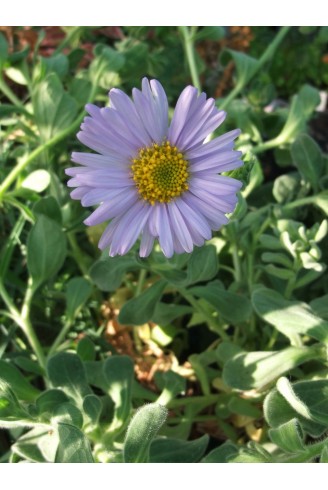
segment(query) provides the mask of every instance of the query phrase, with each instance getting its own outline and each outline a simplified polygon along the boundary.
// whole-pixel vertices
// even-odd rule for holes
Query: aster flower
[[[226,113],[216,108],[214,99],[206,97],[205,92],[199,95],[196,88],[189,86],[183,90],[177,102],[171,124],[168,121],[168,101],[162,85],[157,81],[144,78],[142,82],[142,90],[133,89],[133,101],[121,90],[113,89],[109,92],[110,107],[100,108],[89,103],[85,108],[91,117],[86,117],[77,136],[82,143],[97,153],[74,152],[71,160],[80,165],[67,169],[66,173],[72,177],[68,182],[68,187],[76,187],[71,194],[71,198],[81,200],[82,206],[100,205],[84,222],[91,226],[110,220],[99,242],[99,249],[109,248],[110,256],[126,254],[141,235],[140,256],[145,257],[149,255],[157,238],[166,258],[176,253],[192,252],[194,245],[201,246],[212,236],[212,230],[217,230],[228,221],[226,214],[233,211],[237,202],[236,192],[242,187],[240,181],[218,174],[242,166],[241,153],[233,150],[234,140],[241,131],[233,130],[204,144],[206,137],[225,121]]]

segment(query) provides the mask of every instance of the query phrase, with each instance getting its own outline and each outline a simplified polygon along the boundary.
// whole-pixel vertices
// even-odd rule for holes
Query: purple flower
[[[243,186],[238,180],[218,174],[242,166],[241,153],[233,150],[234,139],[240,134],[240,130],[233,130],[204,144],[204,139],[224,121],[226,113],[216,108],[214,98],[207,99],[205,92],[199,95],[196,88],[189,86],[184,89],[177,102],[171,124],[168,123],[168,101],[162,85],[157,81],[144,78],[142,82],[142,91],[133,88],[133,102],[122,90],[112,89],[109,94],[111,107],[102,108],[89,104],[85,107],[91,117],[86,117],[77,136],[80,141],[97,153],[72,153],[72,161],[80,165],[66,170],[67,174],[72,177],[68,182],[68,187],[76,187],[71,194],[72,199],[80,199],[83,206],[100,205],[86,220],[85,224],[92,226],[110,220],[99,242],[99,249],[110,247],[109,256],[125,255],[141,235],[140,256],[145,257],[149,255],[157,238],[166,258],[176,253],[192,252],[194,245],[201,246],[212,236],[211,230],[217,230],[228,221],[226,214],[233,211],[237,202],[236,192]]]

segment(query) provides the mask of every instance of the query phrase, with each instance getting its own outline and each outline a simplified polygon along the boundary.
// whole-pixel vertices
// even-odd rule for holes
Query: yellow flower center
[[[136,185],[138,191],[141,197],[153,205],[157,202],[169,202],[173,199],[181,195],[184,191],[188,190],[188,185],[187,180],[189,175],[188,170],[188,162],[177,148],[166,141],[160,145],[156,144],[150,147],[144,148],[139,151],[137,158],[133,159],[132,170],[132,177]]]

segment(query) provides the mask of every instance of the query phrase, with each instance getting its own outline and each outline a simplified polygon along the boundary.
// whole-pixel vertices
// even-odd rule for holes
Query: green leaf
[[[214,41],[222,39],[225,35],[225,28],[220,26],[206,26],[204,27],[203,27],[199,30],[198,31],[194,37],[195,42],[196,41],[205,40],[214,40]]]
[[[198,463],[205,452],[209,441],[209,436],[206,434],[201,437],[192,441],[186,441],[177,439],[163,438],[159,438],[153,441],[150,447],[149,463]]]
[[[71,322],[77,315],[86,301],[89,297],[92,291],[92,288],[89,282],[85,279],[81,277],[77,277],[69,280],[67,284],[66,293],[66,315]]]
[[[325,445],[321,453],[320,459],[320,463],[328,463],[328,445]]]
[[[93,83],[99,85],[107,90],[120,83],[118,73],[124,65],[125,61],[125,56],[113,48],[102,45],[97,45],[95,49],[96,57],[91,64],[89,70],[90,76]]]
[[[62,214],[57,200],[53,196],[49,196],[43,198],[36,202],[33,208],[33,212],[36,216],[43,215],[61,225],[62,221]]]
[[[305,129],[305,122],[309,119],[313,112],[320,102],[320,96],[317,89],[308,85],[304,85],[298,94],[293,97],[287,120],[278,138],[282,142],[286,142],[290,140],[294,140],[299,132]]]
[[[291,347],[277,352],[254,352],[237,354],[237,355],[225,363],[223,371],[223,378],[225,383],[230,387],[241,390],[261,389],[276,379],[284,373],[307,361],[315,358],[316,354],[314,350],[304,347]]]
[[[304,438],[303,434],[302,429],[298,420],[295,418],[278,427],[274,429],[269,429],[269,436],[273,443],[280,447],[285,451],[289,453],[294,453],[303,452],[305,448],[303,438]]]
[[[282,378],[283,384],[279,379],[279,389],[272,390],[266,398],[264,402],[264,414],[267,421],[271,427],[276,428],[294,418],[298,419],[304,431],[313,436],[317,437],[327,430],[328,420],[328,380],[316,380],[295,382],[291,385],[285,378]]]
[[[46,142],[54,136],[69,126],[74,120],[77,114],[77,105],[75,100],[64,91],[61,81],[55,73],[50,73],[47,77],[38,84],[35,89],[32,98],[34,113],[37,125],[39,129],[41,140]]]
[[[186,387],[186,379],[173,371],[170,370],[162,373],[157,372],[155,376],[155,380],[158,387],[162,389],[162,392],[156,402],[161,405],[166,405],[178,395],[185,393]]]
[[[92,266],[89,273],[91,279],[100,290],[106,292],[115,291],[121,284],[125,273],[142,268],[132,257],[126,256],[120,257],[101,259]]]
[[[257,418],[261,418],[262,416],[262,412],[256,407],[250,402],[252,401],[239,397],[241,396],[234,396],[229,400],[228,405],[228,407],[231,413],[233,413],[248,417]]]
[[[253,292],[252,299],[253,305],[256,312],[267,322],[272,325],[283,334],[292,339],[297,334],[302,334],[307,335],[323,342],[328,342],[328,324],[322,319],[314,314],[310,307],[306,304],[298,301],[287,301],[276,291],[261,287]]]
[[[32,172],[24,179],[21,185],[24,188],[32,190],[38,193],[42,192],[49,186],[50,182],[50,173],[43,169],[39,169]]]
[[[66,239],[65,235],[60,227],[57,223],[41,214],[29,234],[27,242],[27,265],[33,280],[33,284],[34,290],[44,282],[54,276],[63,265],[67,251]]]
[[[152,317],[155,310],[156,304],[160,299],[167,284],[166,280],[160,280],[145,290],[138,296],[126,302],[120,311],[118,319],[121,324],[134,325],[141,325],[149,321]]]
[[[39,413],[43,414],[47,413],[52,414],[56,408],[60,405],[65,403],[69,401],[69,400],[65,393],[58,389],[50,389],[45,391],[36,399],[35,403]]]
[[[7,363],[6,361],[0,360],[0,380],[8,384],[14,392],[18,399],[30,402],[34,401],[36,397],[40,394],[39,390],[32,386],[16,367],[11,364]]]
[[[187,272],[187,276],[185,284],[183,284],[187,286],[199,282],[207,281],[211,279],[216,276],[218,269],[218,259],[216,249],[213,245],[209,245],[198,248],[195,248],[191,255],[188,263]]]
[[[83,424],[83,416],[80,410],[76,406],[69,402],[65,402],[55,408],[52,418],[52,423],[63,423],[72,425],[81,429]]]
[[[82,361],[94,361],[96,356],[96,352],[94,343],[87,337],[83,337],[78,343],[76,352]]]
[[[283,204],[281,203],[286,203],[291,201],[295,198],[298,191],[300,187],[300,179],[298,174],[293,173],[287,174],[282,175],[275,179],[272,192],[274,197],[278,203]]]
[[[242,52],[229,49],[225,50],[230,54],[235,64],[237,73],[237,78],[236,87],[244,87],[252,77],[257,65],[258,60]],[[223,55],[225,58],[225,51]]]
[[[91,391],[87,383],[84,367],[80,359],[77,355],[72,353],[62,352],[55,355],[48,360],[47,368],[48,376],[52,385],[55,387],[61,388],[66,394],[70,396],[81,406],[83,398],[91,392]]]
[[[98,396],[91,394],[85,397],[83,401],[83,411],[90,421],[92,425],[98,425],[98,423],[101,413],[103,406],[101,400]]]
[[[324,295],[324,296],[317,298],[310,302],[310,306],[312,310],[313,310],[315,314],[327,320],[328,320],[328,294]]]
[[[81,431],[81,430],[74,426],[64,423],[59,423],[57,427],[59,443],[55,459],[55,463],[94,463],[93,457],[89,443],[87,439]]]
[[[309,182],[314,190],[318,190],[318,181],[324,171],[324,163],[321,150],[315,141],[307,134],[300,134],[292,145],[291,150],[293,161],[296,166],[305,180]]]
[[[61,79],[63,79],[68,73],[69,68],[69,64],[68,57],[61,53],[48,57],[41,57],[41,61],[44,66],[46,67],[46,71],[48,74],[55,73]]]
[[[215,307],[225,320],[234,324],[242,323],[248,319],[252,312],[251,304],[247,297],[228,291],[224,290],[219,282],[213,281],[204,286],[196,286],[189,289],[188,291],[193,294],[208,301],[211,305]]]
[[[8,44],[6,40],[6,39],[2,33],[0,33],[0,69],[1,69],[7,59],[8,55]]]
[[[313,203],[317,206],[328,216],[328,191],[324,191],[314,196],[313,197]]]
[[[108,431],[113,432],[121,429],[126,423],[130,415],[131,407],[132,383],[134,375],[134,366],[131,358],[127,356],[112,356],[114,357],[107,358],[103,365],[103,371],[107,386],[106,392],[110,396],[114,403],[114,415],[113,420]]]
[[[229,441],[227,441],[215,449],[214,449],[202,459],[201,463],[228,463],[230,458],[231,457],[237,454],[238,450],[237,446]]]
[[[21,405],[16,396],[13,390],[11,389],[10,384],[2,379],[0,379],[0,428],[11,428],[29,426],[33,425],[33,421],[29,415]]]
[[[140,408],[136,413],[131,421],[126,434],[123,451],[125,463],[147,463],[149,459],[150,446],[160,428],[165,422],[167,415],[167,409],[161,405],[155,404],[149,404]]]
[[[185,305],[179,305],[164,303],[159,301],[156,304],[155,310],[151,319],[155,323],[159,325],[167,325],[177,318],[181,317],[185,315],[193,313],[192,307]]]
[[[32,462],[41,463],[54,463],[58,444],[58,436],[56,432],[43,427],[35,427],[19,438],[17,442],[11,448],[13,452],[22,458]]]

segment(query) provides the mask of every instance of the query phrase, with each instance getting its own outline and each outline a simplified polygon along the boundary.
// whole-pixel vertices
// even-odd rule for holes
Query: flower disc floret
[[[150,147],[144,148],[140,150],[137,158],[133,159],[132,170],[133,179],[141,197],[153,205],[157,202],[166,203],[179,196],[188,189],[188,162],[177,148],[167,141],[159,145],[155,143]]]

